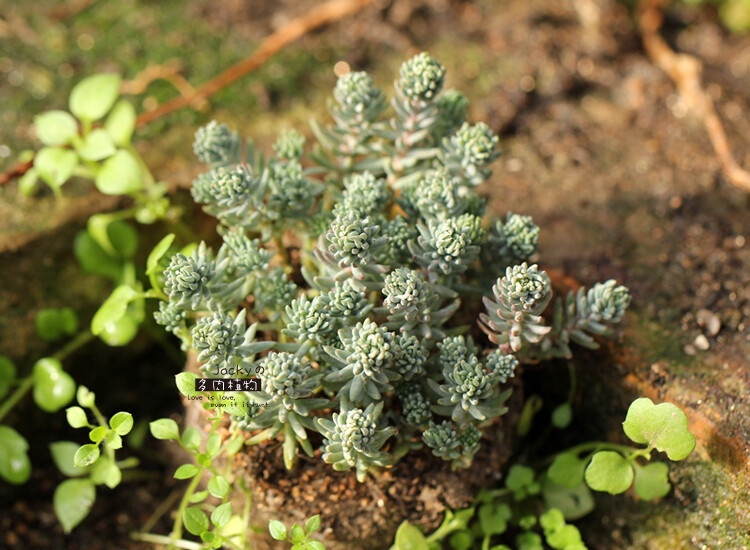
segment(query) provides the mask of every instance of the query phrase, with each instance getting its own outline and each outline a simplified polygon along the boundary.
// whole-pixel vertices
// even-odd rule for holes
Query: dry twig
[[[196,104],[240,78],[259,68],[272,56],[289,44],[297,40],[306,34],[322,26],[353,14],[370,4],[374,0],[332,0],[320,5],[307,14],[292,21],[266,38],[251,55],[221,73],[196,89],[187,90],[180,96],[161,104],[156,109],[140,114],[136,123],[138,128],[160,117],[192,104]],[[6,184],[13,179],[22,175],[33,166],[33,159],[27,162],[20,163],[0,175],[0,186]]]
[[[662,0],[640,0],[638,6],[638,22],[646,52],[654,63],[671,77],[677,87],[681,98],[690,109],[703,122],[714,150],[718,156],[724,175],[730,183],[750,193],[750,172],[742,168],[732,155],[725,131],[713,103],[701,86],[700,77],[702,69],[701,61],[692,56],[674,52],[658,32],[664,18],[661,9]]]

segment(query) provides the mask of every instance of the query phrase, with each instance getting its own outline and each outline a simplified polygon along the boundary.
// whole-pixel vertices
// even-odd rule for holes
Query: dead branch
[[[730,183],[750,193],[750,173],[741,167],[732,154],[724,128],[712,101],[702,87],[700,80],[702,65],[698,59],[690,55],[674,52],[659,33],[663,18],[661,7],[663,0],[640,0],[638,4],[638,22],[642,37],[644,47],[651,60],[671,78],[676,85],[681,98],[690,109],[703,122],[714,150],[720,162],[724,175]]]
[[[286,46],[312,31],[326,24],[331,23],[355,13],[373,2],[373,0],[332,0],[320,5],[307,14],[292,21],[266,38],[250,56],[230,67],[209,81],[198,87],[160,105],[154,110],[142,113],[137,118],[136,125],[140,127],[160,117],[190,105],[195,105],[240,78],[254,71],[264,64],[267,60]],[[0,175],[0,187],[15,178],[21,176],[33,166],[33,160],[19,164]]]

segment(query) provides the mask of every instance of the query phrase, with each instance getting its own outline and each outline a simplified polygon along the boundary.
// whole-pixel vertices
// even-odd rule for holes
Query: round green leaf
[[[104,484],[110,488],[115,488],[120,482],[122,478],[122,474],[120,468],[109,459],[103,456],[96,461],[91,470],[91,480],[96,484]]]
[[[36,403],[43,411],[54,412],[66,405],[72,400],[75,393],[75,382],[62,368],[60,361],[52,358],[44,358],[37,361],[33,368],[34,386],[33,395]]]
[[[173,419],[163,418],[150,422],[149,427],[153,437],[160,440],[170,440],[179,438],[179,429],[177,424]]]
[[[122,448],[122,437],[113,430],[106,430],[106,441],[108,446],[113,449],[118,449]]]
[[[667,464],[660,462],[655,462],[642,467],[636,464],[635,467],[635,480],[634,487],[637,494],[644,500],[651,500],[663,497],[669,493],[671,486],[668,479],[669,469]]]
[[[303,528],[299,525],[295,523],[292,527],[290,531],[290,537],[291,541],[295,543],[299,543],[303,542],[305,538],[305,534]]]
[[[188,426],[184,431],[182,435],[182,442],[185,447],[193,450],[197,451],[200,446],[201,440],[201,436],[199,431],[195,428]]]
[[[63,145],[67,144],[78,132],[78,124],[73,116],[67,112],[59,110],[54,110],[37,115],[34,119],[34,124],[37,136],[44,145],[52,146]]]
[[[105,160],[95,177],[95,185],[103,194],[116,195],[133,193],[139,191],[143,188],[143,178],[141,169],[137,160],[127,151],[120,149],[117,153]]]
[[[119,95],[120,76],[115,74],[97,74],[86,78],[77,84],[72,90],[69,101],[70,110],[78,119],[90,122],[102,118],[111,108]]]
[[[117,146],[127,146],[130,142],[135,127],[136,117],[135,109],[131,103],[126,100],[120,100],[111,111],[104,124],[104,128]]]
[[[35,325],[37,333],[42,339],[49,341],[53,341],[58,339],[65,335],[72,335],[76,333],[78,329],[78,319],[74,310],[68,307],[63,309],[47,308],[40,310],[35,317]]]
[[[188,372],[183,372],[176,375],[175,376],[176,385],[181,394],[187,397],[193,397],[200,394],[201,392],[195,390],[195,380],[199,377],[196,373]]]
[[[567,402],[560,405],[553,410],[551,417],[551,421],[554,427],[559,429],[563,429],[567,427],[570,423],[572,419],[572,407]]]
[[[62,482],[56,489],[54,495],[54,510],[65,532],[68,533],[84,519],[88,514],[95,500],[96,492],[94,483],[88,479],[73,479]]]
[[[74,151],[57,147],[43,147],[37,154],[34,159],[34,166],[38,172],[40,177],[53,189],[58,189],[72,176],[75,169],[78,164],[78,156]]]
[[[674,404],[668,403],[662,403],[656,406],[649,398],[639,398],[634,401],[629,408],[623,428],[627,436],[636,443],[646,444],[666,453],[669,458],[676,461],[685,459],[693,452],[696,443],[695,438],[688,428],[688,422],[686,414]]]
[[[269,520],[269,531],[273,539],[278,540],[286,540],[287,536],[286,528],[283,523],[277,520]]]
[[[221,445],[222,440],[222,436],[217,433],[213,433],[208,439],[206,443],[206,454],[210,457],[214,457],[219,452]]]
[[[74,465],[74,457],[80,446],[79,444],[69,441],[52,442],[49,447],[53,460],[60,472],[69,477],[75,477],[83,475],[89,471],[87,467],[81,468]]]
[[[80,468],[91,465],[99,458],[100,454],[98,445],[93,443],[81,446],[76,452],[74,456],[74,465]]]
[[[229,484],[226,479],[218,475],[209,480],[207,488],[212,495],[218,498],[224,498],[228,494],[229,488]]]
[[[90,161],[100,161],[113,155],[117,151],[110,136],[104,129],[99,128],[93,130],[86,136],[81,144],[76,149],[81,158]]]
[[[633,482],[634,475],[631,463],[616,452],[610,451],[600,451],[594,455],[590,463],[585,472],[585,479],[590,488],[599,491],[608,492],[612,494],[618,494],[627,490]]]
[[[201,469],[199,466],[192,464],[184,464],[179,466],[173,475],[174,479],[188,479],[193,477],[201,471]]]
[[[118,412],[110,418],[109,425],[118,435],[123,436],[129,433],[133,426],[133,419],[132,414],[125,412]]]
[[[227,502],[215,508],[211,515],[211,522],[218,527],[222,527],[227,524],[232,514],[232,507],[230,502]]]
[[[0,425],[0,476],[8,482],[14,484],[22,484],[29,480],[31,472],[31,464],[27,452],[28,448],[28,444],[24,437],[13,429],[7,426]]]
[[[429,550],[427,542],[423,534],[418,528],[406,521],[403,521],[396,532],[395,543],[395,550]]]
[[[546,479],[543,488],[543,497],[547,508],[556,508],[561,510],[567,520],[574,520],[585,516],[593,510],[595,504],[591,493],[587,485],[583,483],[573,489],[569,488]]]
[[[87,231],[80,231],[74,242],[74,253],[81,268],[85,273],[104,276],[115,281],[119,280],[122,269],[122,264],[120,260],[107,253],[95,240]]]
[[[12,382],[16,379],[17,371],[15,364],[6,356],[0,356],[0,398],[2,398],[8,391]]]
[[[126,345],[131,342],[138,332],[139,328],[139,324],[131,315],[126,315],[113,323],[107,323],[99,336],[102,341],[109,346],[116,347]]]
[[[91,324],[91,330],[94,335],[99,335],[103,333],[108,325],[114,325],[126,315],[128,304],[138,296],[138,293],[132,288],[126,285],[121,285],[114,289],[112,293],[105,301],[93,317]]]
[[[74,428],[80,428],[84,427],[88,425],[88,421],[87,416],[83,408],[77,406],[73,406],[66,409],[66,418],[69,425]]]
[[[186,528],[191,534],[198,536],[209,529],[209,520],[205,513],[199,507],[187,507],[183,514],[183,521]]]
[[[583,480],[586,462],[580,459],[572,453],[562,453],[557,455],[547,472],[549,479],[556,483],[567,487],[573,489],[579,486]]]

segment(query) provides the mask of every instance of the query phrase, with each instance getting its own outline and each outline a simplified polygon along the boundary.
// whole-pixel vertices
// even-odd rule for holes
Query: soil
[[[579,523],[586,542],[593,549],[750,548],[750,450],[750,369],[750,231],[750,196],[726,184],[703,128],[682,103],[672,82],[645,57],[626,5],[610,0],[578,0],[509,2],[437,0],[378,2],[358,15],[306,37],[283,54],[287,57],[311,55],[320,63],[300,78],[332,86],[331,65],[341,57],[353,68],[371,70],[386,88],[403,56],[425,48],[449,68],[449,85],[469,94],[472,120],[486,120],[501,136],[502,156],[485,191],[492,211],[531,214],[542,230],[539,260],[585,284],[614,277],[632,289],[633,305],[618,339],[597,352],[577,353],[575,363],[579,378],[574,424],[568,432],[542,441],[524,453],[541,456],[562,443],[622,438],[620,425],[631,399],[639,395],[675,402],[686,410],[698,440],[698,451],[685,463],[670,467],[674,491],[658,504],[640,502],[633,496],[597,495],[597,510]],[[128,537],[170,492],[168,466],[152,462],[157,481],[132,483],[99,495],[96,513],[67,538],[51,516],[51,492],[59,477],[43,449],[35,449],[36,478],[13,494],[3,487],[0,502],[8,503],[0,521],[2,544],[10,548],[137,548]],[[428,497],[400,476],[413,479],[407,467],[426,468],[439,499],[451,506],[467,497],[464,489],[439,483],[445,472],[418,454],[380,479],[371,493],[304,461],[303,484],[290,482],[270,445],[247,466],[259,469],[258,525],[281,499],[299,499],[296,520],[321,510],[326,527],[337,538],[367,525],[368,514],[378,515],[390,529],[389,486],[403,489],[404,500],[415,504],[411,518],[427,528],[439,520]],[[663,32],[676,50],[693,54],[704,62],[704,83],[727,129],[729,140],[741,165],[750,166],[750,37],[729,34],[718,26],[713,8],[671,7]],[[66,298],[52,295],[56,275],[49,275],[43,292],[30,286],[37,265],[67,277],[77,297],[87,296],[85,283],[75,288],[68,244],[82,219],[62,216],[59,223],[0,248],[2,270],[1,347],[28,361],[46,349],[31,349],[33,312],[46,303],[64,304]],[[193,0],[185,12],[229,33],[254,42],[315,2],[239,2],[207,3]],[[244,126],[243,134],[267,136],[277,130],[278,109],[294,105],[294,121],[323,116],[324,94],[285,98],[274,84],[255,81],[249,86],[269,112]],[[542,417],[566,389],[564,364],[526,369],[523,392],[549,395]],[[175,392],[166,390],[156,409],[123,379],[122,409],[153,418],[179,407]],[[161,162],[158,144],[144,152],[160,178],[186,186],[197,168],[187,161]],[[154,348],[142,348],[141,355],[120,355],[121,361],[142,364],[144,377],[161,367]],[[321,494],[345,500],[351,516],[328,518]],[[76,380],[86,372],[86,365],[112,363],[112,354],[102,347],[81,360]],[[57,439],[63,424],[56,417],[38,426],[41,441]],[[189,133],[180,130],[168,147],[189,158]],[[234,116],[231,106],[217,98],[213,110]],[[88,385],[106,387],[108,369]],[[14,194],[4,188],[2,197],[12,205]],[[385,548],[389,543],[373,540],[373,548]],[[145,456],[164,451],[155,446]]]

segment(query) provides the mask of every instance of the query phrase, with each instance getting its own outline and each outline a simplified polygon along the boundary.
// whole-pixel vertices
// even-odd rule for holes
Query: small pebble
[[[695,348],[702,351],[706,351],[710,348],[710,344],[706,336],[701,334],[695,338],[694,343]]]
[[[705,327],[710,336],[716,336],[719,332],[721,328],[721,321],[719,315],[706,309],[700,309],[696,316],[699,326]]]
[[[692,356],[696,355],[696,348],[692,345],[689,344],[684,346],[683,350],[686,355]]]

